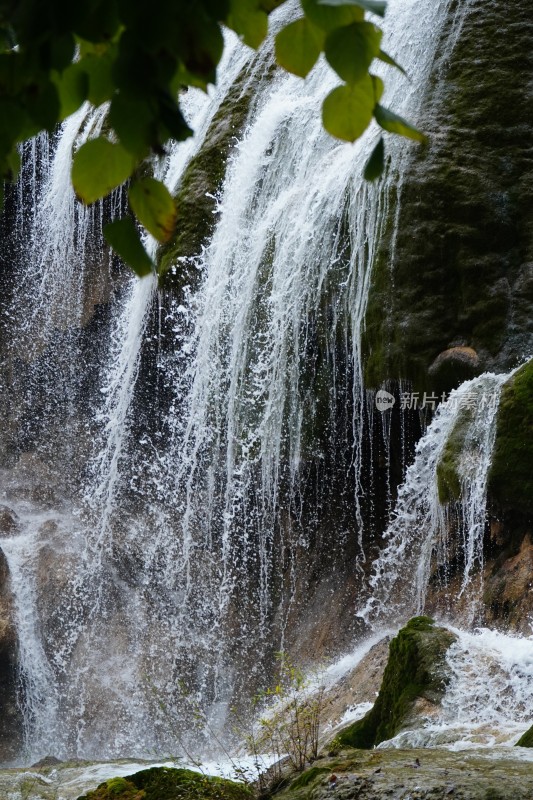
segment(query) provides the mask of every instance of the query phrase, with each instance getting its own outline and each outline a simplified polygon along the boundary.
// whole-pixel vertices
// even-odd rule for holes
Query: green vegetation
[[[224,779],[208,776],[186,769],[176,769],[164,767],[154,767],[123,778],[115,778],[102,783],[94,790],[82,796],[77,800],[249,800],[254,796],[250,787]]]
[[[436,703],[444,691],[446,682],[443,667],[445,653],[456,637],[445,629],[435,626],[431,617],[413,617],[390,643],[388,660],[379,694],[373,707],[362,719],[357,721],[339,734],[332,744],[333,749],[348,747],[368,749],[394,736],[400,730],[416,699],[423,698]]]
[[[181,141],[193,134],[179,109],[179,89],[192,86],[206,90],[215,80],[224,45],[223,26],[231,27],[252,49],[260,46],[268,32],[268,12],[287,0],[154,0],[149,6],[124,0],[81,0],[77,3],[65,3],[61,0],[22,0],[16,4],[0,0],[0,172],[5,180],[15,180],[19,166],[18,144],[44,130],[52,131],[57,124],[88,101],[95,106],[110,103],[105,134],[82,145],[73,156],[72,181],[78,198],[89,205],[130,179],[129,198],[132,215],[163,245],[172,238],[177,217],[173,199],[161,182],[138,179],[140,165],[149,157],[163,155],[169,141]],[[383,90],[382,81],[368,72],[375,58],[397,67],[394,59],[381,50],[382,29],[364,18],[367,11],[383,17],[387,3],[380,0],[301,0],[301,16],[277,33],[276,54],[279,65],[298,76],[308,75],[322,51],[343,82],[326,97],[322,112],[324,128],[334,136],[352,142],[361,135],[374,118],[384,130],[423,141],[424,136],[379,103]],[[140,276],[156,268],[144,250],[137,227],[119,220],[109,223],[104,232],[107,241]],[[382,145],[376,149],[365,175],[374,180],[385,166]]]
[[[331,774],[332,769],[328,767],[313,766],[301,774],[291,783],[290,788],[291,792],[308,786],[312,783],[314,783],[317,778],[326,774]]]
[[[516,744],[516,746],[527,747],[533,747],[533,727],[531,727],[521,737]]]
[[[518,370],[515,374],[503,387],[498,414],[496,438],[493,453],[492,464],[489,476],[489,495],[504,508],[516,510],[529,515],[533,512],[533,474],[531,468],[533,460],[533,359]]]
[[[437,468],[437,480],[439,499],[442,504],[459,501],[461,499],[462,489],[461,480],[459,472],[459,460],[463,451],[473,413],[473,409],[465,407],[456,422],[447,440]]]

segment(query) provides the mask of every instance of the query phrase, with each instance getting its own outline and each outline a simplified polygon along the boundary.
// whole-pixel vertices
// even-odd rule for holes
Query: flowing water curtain
[[[465,621],[471,623],[474,619],[480,597],[480,587],[483,565],[483,541],[486,524],[486,501],[487,481],[496,430],[496,420],[502,386],[509,377],[508,373],[496,375],[487,373],[463,384],[451,394],[447,402],[440,405],[426,433],[417,445],[414,463],[409,467],[404,484],[400,487],[393,517],[385,534],[386,545],[374,565],[369,589],[371,596],[359,613],[364,619],[378,626],[392,617],[401,622],[424,611],[431,573],[438,569],[445,584],[449,581],[448,565],[453,559],[462,571],[461,581],[449,599],[452,604],[463,598]]]
[[[159,532],[160,512],[153,508],[155,465],[146,470],[146,458],[157,462],[158,455],[147,436],[132,445],[130,437],[143,343],[156,296],[156,281],[150,277],[139,281],[129,275],[125,291],[121,291],[111,320],[106,363],[99,376],[101,399],[94,412],[94,456],[86,468],[84,492],[86,531],[70,587],[58,600],[58,613],[69,623],[55,635],[50,658],[61,682],[61,717],[70,721],[63,737],[64,747],[79,753],[102,753],[106,746],[115,754],[124,753],[124,735],[139,754],[162,744],[157,720],[159,703],[166,702],[166,691],[176,694],[178,675],[168,672],[174,658],[173,647],[180,648],[184,628],[174,620],[179,602],[172,583],[168,587],[161,581],[160,552],[151,544]],[[224,78],[212,97],[190,90],[184,105],[194,121],[196,137],[178,148],[157,168],[171,189],[179,184],[180,176],[202,141],[216,111],[233,82],[254,54],[241,46],[236,53],[236,37],[229,35]],[[138,468],[145,508],[135,507],[137,518],[127,500],[129,485]],[[128,668],[123,678],[108,683],[106,670],[112,670],[118,652],[127,654]],[[96,709],[104,705],[115,721],[104,735]],[[136,571],[129,585],[121,588],[119,575],[132,568]],[[172,540],[166,539],[164,557],[172,562]],[[166,719],[163,732],[166,742],[172,741],[172,732]]]
[[[396,168],[390,171],[385,185],[377,188],[363,184],[360,170],[373,143],[370,138],[351,147],[339,146],[323,133],[315,112],[332,79],[324,63],[304,82],[278,75],[257,94],[245,136],[233,155],[218,208],[219,221],[203,260],[205,283],[191,302],[199,309],[194,334],[186,346],[192,355],[188,371],[189,388],[173,424],[175,440],[168,464],[177,481],[170,497],[177,498],[184,525],[177,565],[183,576],[188,614],[201,619],[207,605],[218,636],[228,617],[235,623],[235,596],[245,611],[244,639],[248,638],[251,620],[266,637],[280,596],[276,586],[282,552],[290,572],[298,569],[296,554],[310,548],[313,537],[297,522],[303,518],[299,496],[308,463],[322,459],[321,447],[312,432],[322,410],[332,431],[337,423],[335,407],[328,396],[324,408],[318,409],[317,395],[350,396],[353,429],[350,433],[354,514],[356,518],[363,400],[360,359],[360,335],[366,304],[370,267],[387,209],[388,194],[398,182]],[[448,4],[412,3],[408,8],[392,2],[388,24],[395,51],[408,53],[406,67],[418,88],[429,75]],[[413,89],[392,75],[388,81],[390,95],[412,116],[418,106]],[[349,388],[335,366],[343,347],[345,371],[353,377]],[[326,367],[321,376],[309,356],[318,348]],[[392,161],[401,172],[405,156],[399,146]],[[287,613],[292,597],[282,592],[281,616]],[[171,580],[176,580],[176,562],[170,563]],[[224,640],[216,652],[224,655]],[[252,599],[243,605],[247,590]]]

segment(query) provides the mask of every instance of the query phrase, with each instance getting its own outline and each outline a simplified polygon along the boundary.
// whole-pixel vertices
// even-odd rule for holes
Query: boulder
[[[442,698],[449,678],[445,661],[446,652],[456,638],[454,634],[442,627],[435,626],[430,617],[414,617],[391,642],[389,648],[389,657],[378,696],[372,709],[362,718],[339,733],[333,743],[333,748],[348,747],[367,749],[393,737],[410,724],[418,708],[427,714],[427,704],[437,705]]]
[[[16,513],[10,508],[4,505],[0,505],[0,537],[5,536],[11,536],[15,534],[19,531],[19,522]]]
[[[243,784],[239,784],[229,780],[209,776],[189,770],[164,767],[153,767],[128,776],[111,779],[101,784],[94,790],[78,798],[78,800],[212,800],[251,800],[254,796],[252,790]]]
[[[0,548],[0,763],[12,761],[18,755],[22,742],[22,717],[17,701],[17,686],[16,667],[17,645],[16,629],[13,618],[13,600],[11,594],[9,582],[9,568],[4,554]]]

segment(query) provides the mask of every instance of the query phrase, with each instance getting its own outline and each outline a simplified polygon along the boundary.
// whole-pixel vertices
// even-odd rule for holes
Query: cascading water
[[[435,714],[416,730],[405,731],[383,744],[383,747],[414,747],[445,746],[457,750],[485,747],[514,745],[533,720],[533,639],[515,636],[482,628],[471,632],[452,627],[457,639],[446,654],[451,676],[442,704]]]
[[[482,572],[483,562],[483,541],[485,532],[487,479],[491,461],[501,389],[510,376],[506,374],[484,374],[478,378],[465,382],[439,407],[426,433],[418,443],[414,463],[408,468],[404,484],[400,487],[393,517],[385,534],[386,545],[375,563],[370,581],[371,595],[366,605],[360,612],[363,618],[375,624],[390,617],[406,621],[410,616],[424,612],[431,569],[437,563],[445,575],[451,552],[450,530],[455,530],[456,547],[463,556],[462,575],[454,602],[466,594],[470,601],[467,616],[469,623],[474,620],[479,591],[470,591]],[[442,501],[442,465],[451,459],[459,490],[459,497],[448,505]],[[452,453],[445,452],[451,445]]]
[[[211,725],[221,726],[232,697],[256,685],[272,650],[285,646],[290,619],[302,618],[302,585],[318,587],[321,557],[332,570],[354,573],[364,557],[364,528],[359,496],[366,399],[362,381],[361,338],[372,264],[393,196],[408,162],[407,146],[393,141],[387,176],[375,186],[362,182],[362,167],[375,142],[374,131],[353,146],[337,144],[320,127],[320,104],[336,80],[324,61],[304,81],[272,71],[271,41],[255,56],[231,37],[213,98],[190,91],[185,106],[197,135],[156,169],[175,190],[236,78],[255,89],[244,129],[235,145],[217,202],[214,233],[193,262],[200,278],[176,303],[157,295],[154,280],[133,281],[95,247],[103,219],[121,210],[118,195],[112,208],[79,209],[68,184],[72,146],[98,131],[106,112],[83,109],[65,123],[49,172],[42,168],[43,184],[30,237],[28,267],[15,294],[20,307],[32,299],[35,315],[10,327],[29,348],[12,345],[8,359],[29,362],[20,389],[40,426],[31,428],[25,453],[6,474],[5,502],[19,514],[19,532],[1,541],[10,566],[20,647],[19,664],[25,720],[25,760],[52,753],[90,757],[149,754],[178,748],[196,702],[209,709]],[[412,81],[386,68],[387,104],[415,121],[451,2],[391,0],[386,23],[387,49],[400,58]],[[397,515],[428,520],[424,535],[410,543],[393,521],[389,541],[413,551],[408,564],[420,564],[419,600],[422,604],[431,550],[444,529],[432,515],[438,512],[410,496],[412,482],[434,480],[439,450],[423,456],[453,428],[459,414],[442,408],[422,443],[400,498]],[[484,484],[471,484],[468,465],[461,463],[466,551],[464,592],[479,560]],[[489,401],[483,419],[494,419],[502,376],[486,376],[469,387]],[[162,405],[147,413],[156,403],[143,384],[142,363],[149,356],[156,365]],[[489,460],[492,431],[474,411],[471,429],[482,457]],[[366,615],[371,619],[402,578],[373,579],[375,598]],[[42,413],[33,403],[32,390],[46,376]],[[274,32],[293,10],[283,7],[273,17]],[[147,335],[155,316],[164,334]],[[100,335],[96,353],[88,345],[94,330]],[[60,394],[55,383],[58,364],[64,385]],[[149,420],[145,428],[136,420],[140,408]],[[51,484],[45,507],[40,485]],[[19,491],[23,480],[32,482],[30,494]],[[377,563],[389,568],[390,548]],[[101,281],[88,280],[98,262]],[[332,548],[330,531],[333,524],[340,531]],[[399,619],[411,611],[398,600]],[[15,413],[13,431],[24,427]]]

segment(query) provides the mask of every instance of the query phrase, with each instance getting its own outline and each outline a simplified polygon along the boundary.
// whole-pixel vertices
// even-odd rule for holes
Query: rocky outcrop
[[[489,480],[489,495],[504,510],[512,510],[530,516],[533,512],[533,473],[531,467],[533,460],[533,359],[521,367],[503,387],[497,422],[497,429]]]
[[[527,730],[518,741],[515,746],[528,747],[533,747],[533,726]]]
[[[158,270],[160,277],[160,285],[175,292],[194,278],[194,269],[188,261],[201,252],[202,244],[207,240],[215,225],[216,196],[224,179],[228,157],[246,120],[254,88],[247,82],[246,70],[237,80],[215,114],[207,132],[201,148],[189,163],[180,182],[175,199],[178,211],[178,221],[176,233],[169,243],[163,246],[158,255]]]
[[[371,748],[383,741],[391,738],[410,724],[417,713],[417,705],[438,704],[444,692],[448,678],[445,662],[446,651],[456,638],[453,634],[445,628],[437,627],[429,617],[414,617],[391,642],[389,648],[389,657],[378,696],[372,709],[363,717],[338,734],[333,743],[334,748],[344,747]]]
[[[510,5],[500,0],[475,0],[457,6],[457,17],[451,14],[447,32],[463,17],[462,26],[440,44],[441,64],[435,74],[425,117],[419,121],[430,137],[429,150],[422,154],[414,151],[399,201],[397,226],[391,222],[375,264],[366,322],[365,373],[368,386],[378,388],[384,380],[401,378],[412,381],[418,390],[437,390],[437,368],[442,369],[450,357],[438,354],[474,349],[478,360],[470,369],[508,369],[533,346],[533,159],[531,151],[533,92],[530,85],[516,77],[533,71],[533,53],[531,49],[531,8],[529,0],[518,0]],[[449,391],[464,375],[454,368],[443,382]],[[448,50],[456,35],[457,41],[451,54]]]
[[[492,751],[459,753],[450,752],[444,749],[408,751],[392,749],[371,751],[345,750],[336,757],[319,759],[309,770],[293,780],[290,786],[271,796],[277,800],[330,800],[335,797],[341,800],[382,800],[387,797],[396,800],[446,800],[451,797],[467,800],[529,800],[533,791],[533,776],[530,763],[502,755],[496,756]]]

